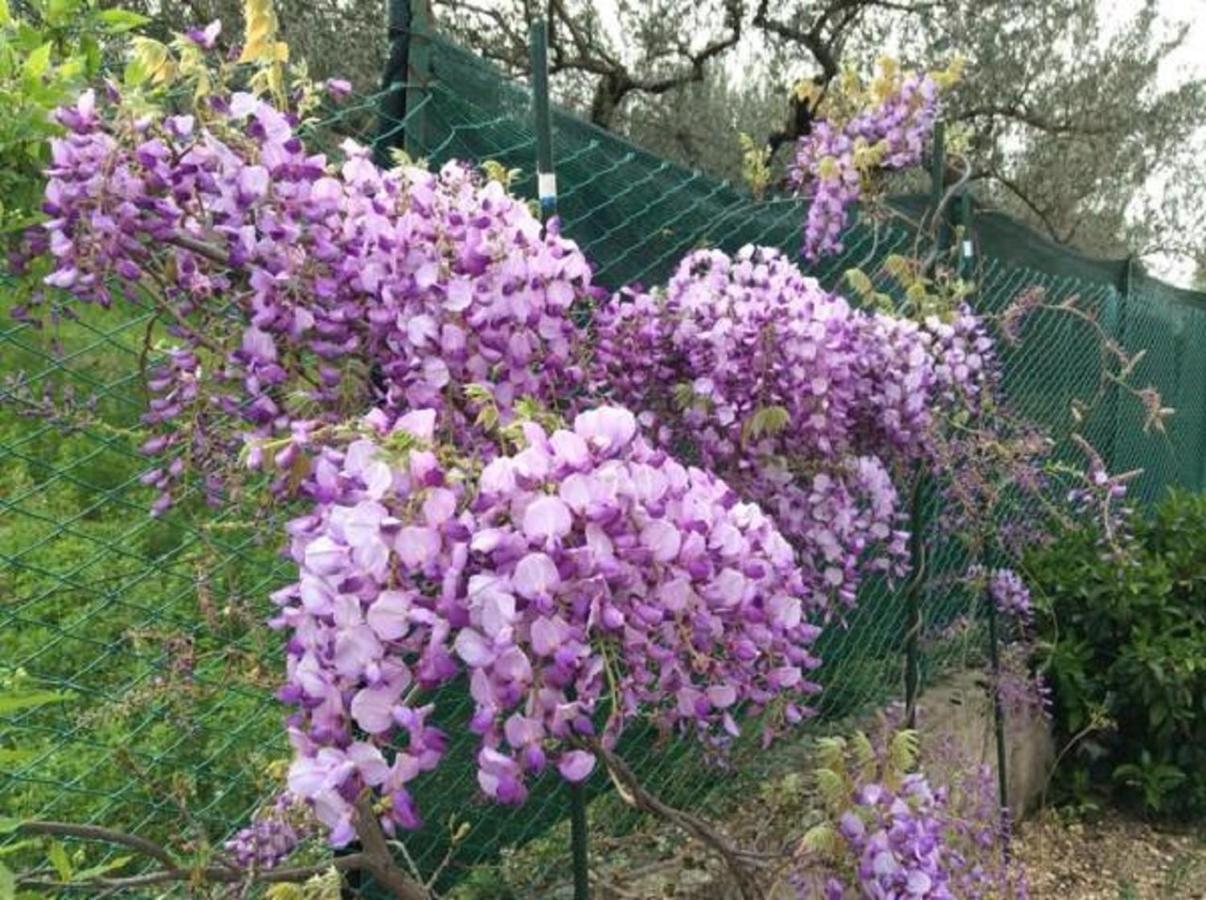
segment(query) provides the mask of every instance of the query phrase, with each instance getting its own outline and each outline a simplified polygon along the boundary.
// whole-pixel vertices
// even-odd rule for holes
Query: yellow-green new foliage
[[[7,0],[0,0],[0,229],[8,236],[36,223],[40,218],[44,169],[49,159],[47,140],[61,129],[53,120],[53,110],[72,99],[85,85],[94,82],[124,51],[128,33],[148,21],[136,13],[118,9],[102,9],[96,0],[35,0],[22,6],[26,13],[18,16]]]

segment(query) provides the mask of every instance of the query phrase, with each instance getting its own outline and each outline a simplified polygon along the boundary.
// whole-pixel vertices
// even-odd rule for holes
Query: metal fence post
[[[1004,727],[1004,714],[999,691],[1000,670],[998,610],[991,594],[990,565],[993,561],[991,537],[982,551],[982,567],[986,580],[983,596],[987,606],[989,654],[989,662],[991,671],[994,732],[997,760],[999,801],[1003,831],[1009,824],[1008,801],[1007,754]],[[960,277],[966,277],[972,272],[975,249],[973,234],[973,218],[970,194],[964,189],[959,195],[958,222],[962,229],[962,244],[957,265],[957,272]],[[1007,861],[1010,853],[1007,841],[1002,848]]]
[[[987,606],[989,657],[991,676],[995,739],[997,760],[999,801],[1003,835],[1009,827],[1007,756],[1004,727],[1004,714],[1000,693],[999,617],[997,607],[991,592],[991,579],[989,566],[993,560],[990,548],[986,547],[983,556],[983,570],[985,577],[984,599]],[[1009,860],[1010,850],[1007,840],[1003,844],[1004,859]]]
[[[410,0],[410,19],[411,29],[406,91],[407,120],[405,130],[405,145],[407,153],[414,161],[421,158],[428,149],[428,137],[425,106],[428,99],[425,94],[429,86],[431,71],[431,52],[430,37],[431,31],[430,0]]]
[[[920,654],[920,638],[923,624],[922,613],[922,599],[926,577],[925,518],[925,505],[928,495],[928,478],[924,470],[919,467],[915,470],[910,502],[910,569],[913,575],[906,592],[905,689],[905,712],[906,728],[916,728],[916,709],[921,687]],[[931,158],[931,196],[930,225],[934,230],[936,247],[940,257],[948,238],[945,213],[941,206],[944,193],[945,153],[945,137],[944,122],[938,121],[934,128]]]
[[[910,533],[909,540],[911,580],[907,588],[906,601],[905,719],[906,727],[912,729],[916,727],[916,708],[920,690],[920,661],[919,644],[922,625],[921,598],[925,578],[924,515],[923,508],[926,476],[919,466],[915,472],[910,507]]]
[[[411,22],[411,11],[410,0],[388,0],[388,33],[390,49],[383,74],[377,137],[374,143],[375,158],[378,166],[387,167],[391,164],[390,150],[403,145],[403,139],[408,99],[405,84],[408,78]]]
[[[553,164],[551,118],[548,82],[548,29],[546,21],[537,19],[531,24],[529,36],[530,46],[530,63],[533,99],[533,113],[536,141],[536,152],[537,190],[540,206],[542,222],[556,215],[557,195],[556,180]]]
[[[546,20],[538,19],[531,23],[529,31],[529,48],[536,154],[537,189],[540,205],[541,222],[546,222],[556,214],[557,194],[553,161],[551,115],[548,82],[548,32]],[[588,839],[585,792],[582,783],[568,783],[570,813],[574,900],[589,900]]]

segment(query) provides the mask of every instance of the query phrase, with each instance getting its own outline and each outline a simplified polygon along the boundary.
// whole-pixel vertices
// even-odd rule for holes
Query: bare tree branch
[[[164,868],[124,877],[99,877],[66,882],[48,879],[40,870],[18,874],[17,886],[48,891],[65,889],[112,892],[172,883],[200,881],[212,883],[239,884],[302,882],[335,868],[340,871],[365,870],[398,900],[430,900],[431,894],[426,888],[402,872],[395,863],[366,792],[357,805],[357,833],[364,848],[364,852],[335,857],[314,865],[264,869],[242,869],[227,863],[194,865],[178,860],[164,847],[144,837],[97,825],[35,820],[21,822],[17,828],[18,833],[80,839],[128,847],[161,864]]]
[[[54,821],[40,821],[34,820],[21,823],[18,830],[26,834],[62,837],[71,837],[129,847],[161,863],[171,869],[177,869],[178,865],[170,853],[162,847],[149,840],[139,836],[91,824],[78,824]]]
[[[365,791],[357,801],[355,827],[363,849],[361,867],[394,896],[402,900],[430,900],[430,893],[426,888],[405,874],[395,863],[377,817],[372,808],[372,800],[369,792]]]
[[[636,809],[653,815],[676,826],[718,854],[726,865],[742,898],[752,900],[764,896],[758,885],[752,866],[774,858],[750,853],[734,846],[722,835],[703,820],[691,814],[668,805],[645,789],[622,758],[606,748],[598,738],[588,740],[588,746],[601,759],[622,799]]]
[[[971,121],[978,118],[997,117],[1010,119],[1051,134],[1063,135],[1101,136],[1119,133],[1118,124],[1095,124],[1053,120],[1028,110],[1018,103],[994,104],[974,106],[961,111],[955,118],[959,121]]]
[[[989,179],[1001,185],[1026,206],[1042,225],[1052,239],[1058,243],[1066,243],[1070,236],[1059,232],[1047,211],[1040,207],[1037,202],[1028,195],[1021,185],[997,169],[992,169],[984,171],[981,177]]]

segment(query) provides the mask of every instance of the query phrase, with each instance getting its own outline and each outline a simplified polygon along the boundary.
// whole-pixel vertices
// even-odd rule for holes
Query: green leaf
[[[149,76],[145,66],[138,59],[130,59],[124,68],[122,77],[123,85],[129,88],[137,87],[144,83]]]
[[[8,0],[0,0],[0,27],[9,27],[13,22],[8,1]]]
[[[865,780],[870,780],[876,760],[875,752],[872,743],[865,733],[859,732],[853,736],[851,742],[856,762]]]
[[[72,879],[73,869],[64,845],[58,841],[53,841],[48,850],[48,858],[62,882],[67,882]]]
[[[865,298],[874,292],[874,287],[870,278],[862,270],[855,268],[850,268],[845,273],[845,278],[854,290],[861,296]]]
[[[790,422],[790,415],[787,408],[777,405],[757,409],[743,425],[743,437],[747,440],[755,440],[764,435],[773,435],[782,431]]]
[[[836,770],[844,768],[844,755],[846,743],[843,738],[835,736],[819,738],[816,743],[818,757],[821,767]]]
[[[12,765],[26,761],[34,755],[34,751],[8,748],[0,748],[0,766],[7,766]]]
[[[70,699],[71,695],[66,693],[44,691],[21,694],[0,694],[0,716],[23,709],[61,702]]]
[[[80,0],[47,0],[45,17],[48,24],[57,27],[69,24],[79,11]]]
[[[0,836],[13,833],[21,826],[23,820],[15,817],[0,817]]]
[[[914,730],[904,729],[893,736],[889,749],[889,758],[893,769],[898,773],[907,773],[915,766],[919,751],[919,734]]]
[[[31,53],[26,59],[23,69],[25,76],[31,79],[39,79],[49,68],[52,49],[52,42],[46,42]]]
[[[74,881],[81,882],[102,877],[125,866],[134,858],[130,855],[117,857],[95,866],[74,873]]]
[[[121,33],[141,26],[149,22],[149,18],[132,11],[120,9],[107,9],[98,13],[97,17],[110,33]]]
[[[16,879],[14,873],[4,864],[0,862],[0,900],[15,900],[16,894]]]
[[[28,849],[41,846],[41,838],[29,838],[31,839],[13,841],[0,845],[0,858],[11,856],[24,851]]]
[[[801,839],[801,846],[805,849],[826,857],[834,856],[838,847],[838,839],[837,832],[828,824],[822,823],[811,828]]]
[[[819,792],[826,805],[834,809],[840,808],[847,800],[848,791],[845,779],[838,773],[830,769],[818,769],[815,774]]]

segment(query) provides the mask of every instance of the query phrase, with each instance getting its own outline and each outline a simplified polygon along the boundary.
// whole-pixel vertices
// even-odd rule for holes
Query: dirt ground
[[[1027,868],[1032,896],[1036,900],[1206,900],[1206,827],[1171,830],[1109,813],[1094,821],[1062,821],[1052,812],[1024,822],[1018,834],[1018,851]]]

